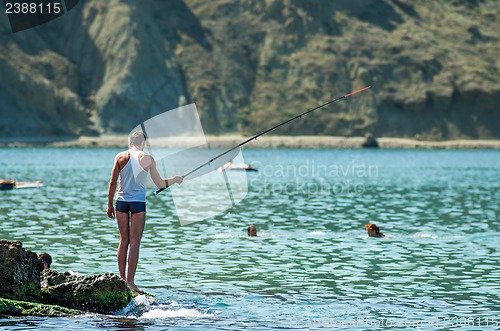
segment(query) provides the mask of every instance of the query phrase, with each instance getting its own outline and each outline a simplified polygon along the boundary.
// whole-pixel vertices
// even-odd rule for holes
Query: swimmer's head
[[[257,230],[255,226],[253,225],[249,225],[247,229],[248,236],[257,236]]]
[[[47,253],[43,253],[39,255],[39,258],[42,262],[44,266],[44,270],[46,270],[50,269],[50,266],[52,262],[52,260],[51,256]]]
[[[375,224],[370,223],[365,225],[365,229],[367,230],[367,233],[369,237],[378,237],[378,236],[380,232],[379,226],[378,228]]]

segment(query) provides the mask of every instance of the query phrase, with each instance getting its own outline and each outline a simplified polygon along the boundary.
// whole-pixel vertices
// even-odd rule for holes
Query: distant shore
[[[260,137],[256,140],[249,142],[245,147],[250,148],[362,148],[366,141],[364,137],[307,136],[277,136],[270,135]],[[49,138],[37,139],[33,138],[13,139],[0,139],[0,147],[82,147],[86,148],[95,147],[106,147],[127,148],[127,135],[104,135],[97,137],[84,136],[76,138]],[[405,138],[380,137],[376,139],[379,148],[386,149],[413,149],[417,148],[426,149],[500,149],[500,140],[461,140],[429,141]],[[249,138],[239,135],[207,135],[206,139],[212,147],[227,148],[234,146]],[[204,142],[190,137],[180,137],[160,140],[155,141],[155,146],[179,148],[186,146],[190,147],[198,145]]]

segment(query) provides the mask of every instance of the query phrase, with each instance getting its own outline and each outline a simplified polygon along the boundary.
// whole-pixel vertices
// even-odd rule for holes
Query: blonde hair
[[[130,147],[134,146],[139,147],[140,147],[143,142],[145,142],[146,138],[143,132],[141,131],[135,131],[130,135],[129,140]]]

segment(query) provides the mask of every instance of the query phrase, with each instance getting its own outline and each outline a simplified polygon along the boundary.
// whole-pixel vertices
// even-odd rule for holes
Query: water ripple
[[[408,151],[250,150],[245,158],[259,162],[265,169],[249,176],[249,193],[246,199],[228,212],[188,226],[179,226],[169,194],[148,200],[148,218],[141,248],[141,257],[136,280],[146,289],[158,295],[157,301],[141,312],[137,309],[132,322],[125,313],[112,319],[95,316],[68,321],[41,320],[33,322],[35,326],[77,328],[123,329],[128,327],[160,329],[173,326],[199,328],[209,325],[214,329],[261,329],[290,328],[315,319],[327,318],[342,320],[360,318],[427,320],[452,316],[491,317],[498,313],[498,298],[500,294],[499,250],[500,153],[493,151]],[[37,252],[49,251],[54,258],[53,269],[77,271],[86,274],[116,270],[115,254],[118,242],[116,223],[105,216],[107,180],[116,150],[102,149],[0,149],[2,161],[1,177],[13,177],[24,180],[44,180],[43,189],[3,192],[0,204],[1,237],[22,240],[25,246]],[[377,167],[376,175],[313,176],[314,167],[326,166],[351,167],[360,164]],[[381,239],[367,237],[364,230],[365,223],[377,223],[386,237]],[[0,327],[30,329],[28,319],[12,323],[0,319]],[[260,237],[248,238],[245,229],[250,223],[257,226]],[[364,191],[350,191],[338,185],[360,185]],[[313,186],[301,186],[301,182],[317,184],[313,193]],[[306,171],[293,173],[291,165]],[[288,166],[291,173],[279,175]]]

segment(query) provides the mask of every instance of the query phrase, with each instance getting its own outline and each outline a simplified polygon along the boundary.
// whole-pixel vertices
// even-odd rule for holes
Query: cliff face
[[[126,132],[148,117],[176,106],[180,95],[186,94],[182,77],[173,53],[175,42],[169,34],[162,31],[170,31],[168,24],[158,25],[150,21],[150,17],[162,12],[174,13],[169,7],[156,9],[156,5],[165,7],[164,2],[148,2],[147,11],[137,7],[135,1],[91,1],[82,3],[62,17],[39,27],[14,34],[10,33],[6,20],[2,21],[0,42],[3,46],[0,52],[0,96],[2,100],[0,126],[5,135],[71,135],[90,134],[96,131]]]
[[[0,137],[39,136],[64,136],[113,132],[128,132],[143,120],[182,104],[196,102],[206,132],[240,131],[254,133],[286,118],[358,88],[373,84],[372,90],[331,106],[277,131],[281,134],[363,135],[369,131],[377,135],[442,139],[465,138],[500,138],[500,64],[499,60],[500,2],[493,0],[459,1],[358,0],[312,0],[308,1],[270,0],[213,1],[193,0],[146,1],[118,0],[103,1],[87,0],[58,19],[36,28],[12,34],[5,17],[0,17]]]

